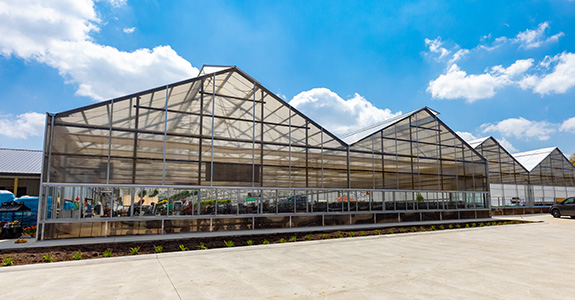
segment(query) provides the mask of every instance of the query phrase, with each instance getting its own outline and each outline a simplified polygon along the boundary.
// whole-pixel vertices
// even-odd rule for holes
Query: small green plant
[[[361,231],[360,234],[360,236],[366,236],[366,235],[365,231]]]
[[[103,256],[106,257],[111,257],[112,255],[112,250],[108,249],[107,251],[106,249],[103,253]]]
[[[445,228],[445,226],[444,225],[440,225],[439,228],[440,230],[444,230]]]
[[[479,227],[482,227],[486,225],[483,223],[479,223]]]
[[[203,242],[200,242],[200,245],[198,247],[199,250],[206,250],[208,249]]]
[[[466,223],[465,228],[470,228],[469,224],[467,224]]]
[[[476,223],[472,223],[471,227],[476,227]]]
[[[355,233],[353,232],[349,232],[348,236],[350,237],[354,237],[355,235]]]
[[[420,231],[424,232],[427,230],[422,226],[420,226]]]
[[[251,240],[249,240],[245,243],[249,246],[252,246],[253,245],[253,241]]]
[[[297,236],[291,236],[290,239],[291,242],[296,242],[297,240]]]
[[[342,238],[343,236],[343,235],[340,231],[338,234],[338,238]]]
[[[451,223],[448,227],[449,229],[453,229],[454,227]]]
[[[0,265],[3,266],[9,266],[13,264],[14,263],[14,259],[10,257],[6,257],[2,258],[2,261]]]
[[[134,247],[129,249],[129,254],[132,255],[137,255],[140,249],[140,247]]]
[[[462,225],[458,224],[457,223],[456,228],[460,229],[458,228],[461,228],[461,226]]]
[[[389,234],[394,234],[394,229],[390,229],[388,230]]]
[[[498,222],[497,225],[502,225],[502,223],[500,222]]]
[[[264,239],[265,240],[261,243],[264,245],[267,245],[271,243],[269,241]]]
[[[430,228],[431,231],[435,231],[436,229],[434,225],[433,224]]]
[[[376,233],[377,235],[381,235],[381,230],[376,230]]]
[[[504,220],[503,225],[507,225],[508,223],[509,222],[505,221]]]
[[[232,240],[226,241],[224,239],[224,244],[228,247],[233,247],[235,246],[233,241]]]
[[[281,238],[279,242],[281,243],[285,243],[286,241],[286,239],[285,238]]]
[[[73,253],[73,257],[71,257],[75,260],[81,260],[82,258],[82,253],[79,251]]]
[[[401,233],[405,233],[406,231],[406,229],[402,227],[402,228],[399,229]]]
[[[328,237],[328,235],[326,234],[322,234],[322,239],[327,239]]]
[[[189,249],[182,244],[180,244],[179,247],[180,250],[183,251],[188,251]]]
[[[161,246],[155,246],[154,249],[155,253],[162,253],[163,251],[163,246],[159,245]]]
[[[53,257],[48,253],[48,254],[43,255],[43,258],[45,262],[49,263],[54,261]]]
[[[305,238],[308,242],[309,241],[313,239],[314,238],[310,235],[306,235]]]
[[[417,228],[414,226],[412,227],[411,228],[411,232],[417,232]]]

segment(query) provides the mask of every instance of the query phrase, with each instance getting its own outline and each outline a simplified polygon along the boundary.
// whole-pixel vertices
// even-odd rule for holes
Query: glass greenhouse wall
[[[489,163],[489,175],[491,206],[496,207],[523,206],[548,206],[571,195],[575,194],[575,168],[557,148],[549,148],[510,155],[494,138],[490,137],[468,142],[468,143],[487,159]]]
[[[236,67],[204,67],[198,77],[166,86],[56,114],[49,114],[47,119],[41,204],[44,212],[39,218],[41,239],[163,233],[361,224],[489,217],[487,161],[443,123],[430,108],[423,108],[341,138],[331,133],[295,109]]]

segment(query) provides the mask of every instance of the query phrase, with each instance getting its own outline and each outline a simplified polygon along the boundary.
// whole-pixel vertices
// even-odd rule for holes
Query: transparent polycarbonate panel
[[[81,110],[65,115],[58,114],[55,120],[55,123],[60,123],[75,124],[87,126],[102,127],[109,127],[110,121],[110,114],[111,104],[107,103],[105,104],[100,104]]]
[[[131,184],[134,182],[133,179],[134,160],[132,159],[110,158],[110,165],[109,184]]]
[[[50,182],[67,183],[106,183],[106,179],[108,159],[107,157],[99,156],[77,156],[65,154],[54,154],[51,155],[50,168]]]
[[[277,195],[276,190],[262,190],[262,197],[261,195],[262,201],[262,212],[265,214],[273,213],[277,213],[278,206]]]

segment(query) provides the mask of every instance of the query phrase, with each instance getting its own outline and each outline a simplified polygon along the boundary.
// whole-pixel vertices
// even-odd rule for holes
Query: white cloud
[[[352,98],[345,100],[335,93],[326,88],[315,88],[308,91],[304,91],[293,97],[289,104],[293,106],[323,126],[331,132],[341,135],[363,128],[401,114],[401,112],[393,113],[388,109],[381,109],[374,106],[363,97],[356,93]]]
[[[496,93],[496,89],[498,89],[509,84],[505,76],[495,76],[488,73],[477,75],[469,75],[455,64],[453,64],[445,74],[440,75],[437,79],[430,81],[427,91],[431,93],[433,98],[440,99],[467,99],[468,102],[473,102],[480,99],[493,97]]]
[[[447,56],[450,52],[446,48],[442,47],[443,43],[440,37],[437,38],[433,40],[431,40],[426,38],[425,41],[426,46],[428,47],[430,52],[433,53],[439,54],[438,60],[439,59],[441,59]]]
[[[534,92],[543,95],[554,93],[559,94],[565,93],[571,88],[575,86],[575,53],[570,53],[564,52],[552,58],[546,58],[540,65],[547,67],[555,63],[555,66],[552,72],[541,76],[535,75],[526,76],[520,83],[521,88],[526,89],[530,89]]]
[[[492,67],[490,71],[482,74],[468,74],[459,68],[458,64],[452,64],[446,73],[431,81],[428,86],[427,91],[431,93],[433,98],[438,99],[465,99],[469,102],[473,102],[479,99],[484,99],[493,97],[498,89],[518,83],[524,79],[522,75],[526,73],[533,65],[533,59],[528,59],[524,60],[518,60],[510,66],[506,68],[500,65]],[[522,78],[516,79],[518,77]]]
[[[575,133],[575,116],[564,121],[559,128],[559,131],[564,132],[566,132]]]
[[[29,112],[27,113],[21,114],[15,117],[11,115],[0,116],[0,135],[3,135],[12,138],[26,139],[30,136],[42,136],[45,124],[45,114],[42,114],[34,112]]]
[[[78,85],[77,94],[99,100],[110,98],[195,76],[199,71],[181,57],[169,46],[160,46],[153,49],[139,49],[132,52],[125,52],[112,47],[98,44],[92,40],[90,33],[98,31],[100,22],[92,0],[58,0],[52,1],[30,0],[0,3],[0,44],[0,53],[6,57],[13,56],[44,63],[59,70],[60,74],[65,77],[67,82]],[[125,5],[126,0],[107,0],[114,6]]]
[[[538,28],[534,30],[530,30],[528,29],[524,31],[519,33],[513,41],[520,44],[520,47],[527,49],[537,48],[545,44],[553,42],[556,42],[565,34],[562,32],[549,37],[546,36],[546,31],[549,27],[548,21],[543,23],[539,24]]]
[[[556,125],[543,121],[540,122],[532,121],[520,117],[518,118],[511,118],[501,121],[496,124],[491,124],[489,123],[481,125],[483,133],[489,133],[496,132],[505,137],[513,137],[527,140],[536,139],[543,141],[550,139],[550,134],[556,132]]]
[[[514,147],[508,140],[503,137],[498,139],[497,140],[503,148],[507,150],[510,153],[516,153],[520,151]]]
[[[136,29],[136,27],[133,27],[129,28],[125,28],[124,27],[123,32],[129,34],[133,33]]]
[[[474,136],[472,133],[467,132],[463,132],[457,131],[456,134],[465,141],[468,142],[478,139],[479,137]]]
[[[519,48],[528,49],[536,48],[549,43],[556,42],[564,35],[562,32],[548,37],[547,32],[550,27],[548,22],[543,22],[534,30],[528,29],[519,33],[513,38],[501,37],[495,38],[493,42],[488,42],[491,38],[491,34],[482,37],[480,44],[471,50],[461,49],[456,45],[451,48],[446,48],[440,37],[433,40],[425,39],[426,46],[430,49],[426,55],[436,55],[436,60],[446,63],[445,72],[429,83],[427,90],[435,99],[466,99],[469,103],[479,99],[490,98],[496,95],[498,89],[507,86],[517,86],[524,90],[529,90],[542,96],[550,93],[563,94],[575,86],[575,53],[564,52],[552,57],[548,56],[537,64],[537,68],[533,68],[535,60],[531,58],[518,60],[506,69],[499,65],[487,68],[483,74],[468,74],[455,63],[465,57],[469,57],[483,51],[492,51],[505,45],[519,44]],[[550,71],[551,65],[555,66]]]

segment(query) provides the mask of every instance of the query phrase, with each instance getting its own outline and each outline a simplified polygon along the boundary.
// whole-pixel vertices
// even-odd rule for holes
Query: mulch
[[[383,229],[323,231],[299,233],[257,234],[236,236],[232,235],[224,237],[207,237],[172,240],[161,240],[149,242],[134,242],[93,244],[66,246],[44,247],[0,250],[0,265],[6,257],[14,259],[12,265],[24,265],[42,263],[46,263],[44,256],[48,253],[54,262],[74,260],[74,252],[82,252],[81,259],[104,258],[104,251],[111,251],[111,257],[115,257],[131,255],[130,249],[139,247],[137,254],[154,254],[157,246],[163,247],[162,252],[192,251],[200,250],[202,244],[207,249],[221,248],[228,247],[225,242],[233,241],[234,247],[243,246],[248,246],[248,240],[254,245],[261,245],[266,241],[272,244],[284,242],[291,243],[294,235],[298,241],[316,240],[390,234],[403,234],[401,233],[441,230],[440,225],[433,226],[397,227]],[[458,223],[461,228],[471,227],[494,226],[493,222],[474,222]],[[496,225],[531,223],[527,221],[507,221]],[[457,229],[457,224],[445,223],[443,230],[449,230],[450,224],[453,229]]]

